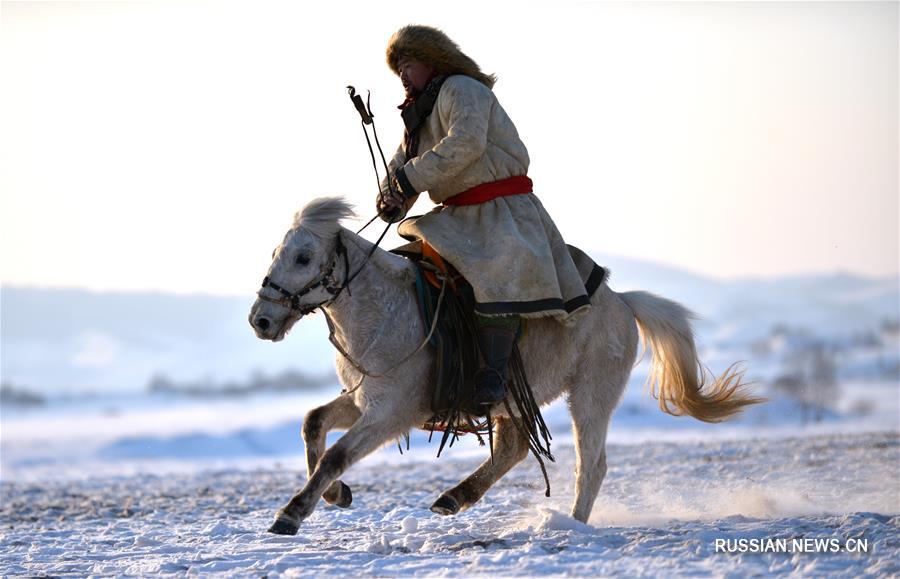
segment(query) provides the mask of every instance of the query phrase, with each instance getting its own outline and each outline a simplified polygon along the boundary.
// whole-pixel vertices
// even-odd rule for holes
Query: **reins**
[[[335,260],[323,274],[296,292],[291,292],[265,276],[260,289],[271,288],[284,296],[280,299],[271,298],[258,291],[258,296],[265,301],[277,304],[299,312],[302,317],[334,301],[345,288],[350,293],[349,285],[367,264],[392,224],[389,222],[384,229],[363,261],[353,274],[349,274],[350,262],[339,234],[336,236]],[[386,173],[388,173],[388,167],[378,138],[370,103],[370,92],[365,104],[352,86],[347,86],[350,98],[361,118],[361,123],[371,157],[380,197],[382,196],[380,175],[366,125],[371,125],[376,144]],[[321,286],[332,296],[327,300],[315,305],[301,305],[298,299]],[[345,274],[343,283],[337,285],[333,277],[334,270],[342,254],[345,261]],[[380,210],[368,222],[355,233],[359,234],[374,221],[384,213]],[[390,178],[386,178],[390,189]]]
[[[367,100],[365,104],[352,85],[348,85],[347,88],[351,101],[359,114],[361,118],[361,124],[373,164],[373,169],[375,173],[377,186],[380,196],[384,196],[381,190],[381,181],[376,161],[366,126],[371,125],[374,138],[380,155],[387,179],[388,187],[391,187],[389,176],[389,169],[381,146],[377,135],[377,131],[374,122],[374,115],[371,110],[370,102],[371,92],[367,92]],[[356,233],[358,234],[371,224],[374,220],[382,214],[381,210],[361,228]]]
[[[373,134],[385,172],[385,177],[389,190],[391,185],[388,166],[377,135],[377,131],[374,121],[374,114],[371,110],[370,102],[371,92],[367,93],[367,100],[365,104],[352,85],[348,85],[347,89],[352,103],[361,117],[361,124],[370,154],[379,194],[383,201],[384,194],[381,188],[381,180],[374,153],[366,126],[371,125]],[[354,274],[345,280],[344,287],[349,286],[350,282],[360,273],[379,246],[392,224],[388,222],[361,265]],[[357,235],[367,228],[377,218],[383,216],[383,209],[379,209],[377,213],[364,225],[356,231]]]
[[[438,318],[436,315],[425,338],[418,346],[415,350],[387,369],[380,372],[373,372],[364,367],[361,363],[353,359],[346,349],[341,346],[336,337],[336,328],[331,318],[324,309],[322,310],[329,328],[329,340],[335,348],[350,364],[353,368],[362,374],[358,383],[352,388],[343,390],[341,394],[349,394],[355,391],[361,386],[365,377],[376,378],[383,377],[410,360],[424,348],[428,345],[438,325]],[[442,285],[436,308],[436,313],[439,313],[443,302],[448,283],[447,279],[443,279]]]
[[[337,327],[324,307],[335,301],[344,289],[351,295],[350,284],[363,270],[377,249],[392,224],[389,222],[356,270],[350,274],[350,259],[339,232],[336,236],[334,259],[327,270],[299,290],[292,293],[266,276],[262,283],[261,289],[271,288],[281,294],[282,298],[274,298],[264,295],[261,290],[257,295],[261,299],[300,313],[301,318],[319,309],[323,314],[329,327],[329,340],[335,348],[362,376],[358,384],[350,390],[344,390],[343,394],[349,394],[360,387],[365,377],[377,378],[383,377],[411,359],[429,343],[436,329],[438,317],[436,315],[424,341],[412,352],[386,370],[379,372],[373,372],[354,359],[336,338]],[[370,104],[370,92],[365,104],[353,86],[347,86],[349,96],[361,119],[361,123],[371,158],[380,196],[384,198],[384,193],[381,189],[381,180],[371,141],[366,126],[371,125],[375,142],[385,170],[388,187],[392,192],[387,163],[378,137]],[[321,286],[331,296],[327,299],[317,304],[300,305],[300,298]],[[342,255],[344,259],[344,280],[339,284],[334,277],[334,272]],[[381,209],[355,233],[360,233],[379,217],[383,215],[385,210]],[[448,284],[444,278],[437,308],[439,313]]]

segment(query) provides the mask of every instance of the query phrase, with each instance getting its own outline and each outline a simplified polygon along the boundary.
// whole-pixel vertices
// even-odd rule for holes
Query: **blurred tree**
[[[39,406],[45,404],[45,398],[41,395],[24,388],[15,386],[7,381],[0,384],[0,406]]]
[[[794,400],[799,405],[801,423],[806,424],[811,419],[815,422],[820,422],[824,416],[825,411],[837,401],[839,394],[837,375],[837,366],[833,352],[821,343],[813,343],[806,346],[793,349],[786,355],[783,361],[784,372],[776,378],[773,384],[774,388]]]

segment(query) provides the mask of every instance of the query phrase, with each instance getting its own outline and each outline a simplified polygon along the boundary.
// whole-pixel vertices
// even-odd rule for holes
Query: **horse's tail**
[[[661,411],[674,415],[688,415],[706,422],[719,422],[741,411],[742,407],[766,401],[748,394],[747,385],[743,380],[743,371],[737,364],[733,364],[718,378],[699,362],[690,320],[696,318],[694,314],[676,302],[662,298],[647,292],[636,291],[619,294],[635,315],[641,334],[644,348],[650,347],[652,351],[651,368],[648,383],[651,393],[658,400]]]

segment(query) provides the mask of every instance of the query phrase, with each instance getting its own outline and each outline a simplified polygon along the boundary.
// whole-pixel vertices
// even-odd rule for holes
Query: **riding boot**
[[[519,316],[505,316],[500,318],[488,317],[478,317],[478,337],[484,365],[474,375],[474,385],[473,404],[485,410],[504,399],[507,391],[508,362],[515,343],[519,327]]]

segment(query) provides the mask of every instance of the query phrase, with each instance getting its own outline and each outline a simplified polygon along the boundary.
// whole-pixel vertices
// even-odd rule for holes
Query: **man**
[[[427,242],[471,284],[475,298],[475,310],[484,365],[475,375],[474,403],[487,407],[506,397],[507,366],[520,326],[520,317],[550,316],[567,323],[590,306],[582,279],[556,226],[532,191],[532,182],[527,176],[529,155],[513,124],[491,90],[496,78],[483,72],[449,37],[436,28],[414,25],[402,28],[391,37],[386,52],[388,66],[401,78],[407,99],[400,107],[406,129],[404,140],[391,162],[377,205],[385,220],[400,221],[421,193],[426,191],[438,207],[424,216],[404,221],[398,230],[402,236]]]

